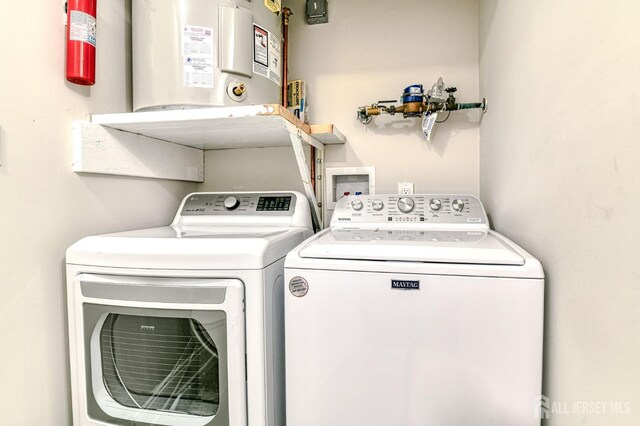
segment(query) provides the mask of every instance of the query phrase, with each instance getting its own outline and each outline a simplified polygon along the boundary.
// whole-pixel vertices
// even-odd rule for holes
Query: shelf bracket
[[[316,194],[313,189],[311,183],[310,169],[304,152],[303,143],[309,144],[317,149],[317,157],[323,159],[324,145],[316,141],[308,134],[304,132],[294,125],[285,120],[285,125],[288,131],[303,185],[305,193],[309,201],[314,226],[319,230],[323,229],[323,217],[321,205],[317,201],[322,199],[321,194],[321,190]],[[318,184],[315,188],[321,188],[322,184]]]

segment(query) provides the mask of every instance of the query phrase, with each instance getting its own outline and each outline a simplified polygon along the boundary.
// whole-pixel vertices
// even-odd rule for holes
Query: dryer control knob
[[[457,212],[461,212],[464,208],[465,204],[463,200],[459,199],[454,199],[451,204],[454,211],[455,210]]]
[[[356,211],[360,211],[363,207],[363,204],[361,200],[353,200],[351,203],[352,208]]]
[[[240,204],[240,200],[236,197],[234,196],[230,196],[224,199],[224,208],[227,210],[233,210],[237,208]]]
[[[431,210],[432,211],[439,211],[442,207],[442,202],[441,200],[436,198],[432,198],[429,202],[429,207]]]
[[[377,199],[372,201],[372,206],[373,210],[378,211],[382,210],[384,206],[384,204],[382,200]]]
[[[412,212],[415,206],[415,203],[413,199],[409,197],[403,197],[398,200],[397,205],[398,208],[401,212],[406,214]]]

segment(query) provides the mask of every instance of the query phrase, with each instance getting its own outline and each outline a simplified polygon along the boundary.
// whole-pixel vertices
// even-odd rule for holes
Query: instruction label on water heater
[[[271,80],[280,86],[281,84],[281,46],[279,38],[265,29],[255,24],[254,25],[254,38],[253,61],[253,73]]]
[[[192,87],[213,88],[214,74],[213,49],[213,29],[208,27],[190,26],[183,26],[182,37],[183,80],[184,87]]]
[[[280,41],[273,33],[269,33],[269,78],[277,84],[280,85],[281,79],[281,64],[280,60],[281,56],[281,46]]]

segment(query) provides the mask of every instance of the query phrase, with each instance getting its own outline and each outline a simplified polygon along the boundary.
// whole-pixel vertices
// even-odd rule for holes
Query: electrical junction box
[[[327,210],[333,210],[338,200],[344,196],[349,195],[366,195],[375,194],[375,167],[347,167],[345,168],[325,168],[325,195],[326,199],[324,204]]]
[[[307,0],[306,5],[306,9],[305,14],[306,20],[309,25],[327,23],[328,21],[328,11],[327,0]]]

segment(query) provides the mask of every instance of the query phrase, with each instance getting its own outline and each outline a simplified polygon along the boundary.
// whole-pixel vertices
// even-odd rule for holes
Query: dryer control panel
[[[453,226],[459,226],[488,229],[488,220],[481,202],[475,197],[471,195],[449,194],[412,194],[410,195],[377,195],[347,196],[340,199],[337,203],[331,221],[331,227],[337,227],[354,226],[370,224],[382,227],[404,227],[408,228],[423,227],[443,228]]]
[[[288,216],[292,215],[295,209],[296,199],[296,195],[292,193],[195,193],[187,197],[184,202],[180,213],[182,216],[205,215],[263,215]]]
[[[286,192],[264,191],[266,192],[209,192],[191,193],[184,198],[173,221],[172,226],[217,224],[242,225],[265,225],[300,226],[308,228],[312,228],[309,202],[303,194],[294,191]]]

